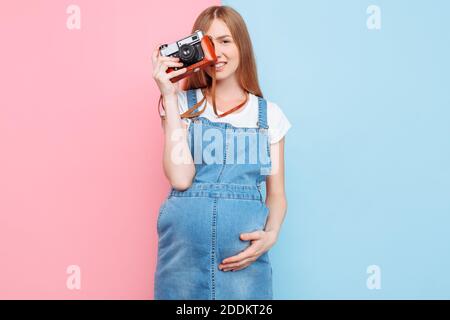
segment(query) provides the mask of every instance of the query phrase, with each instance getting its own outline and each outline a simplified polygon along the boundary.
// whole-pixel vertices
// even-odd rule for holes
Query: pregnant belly
[[[248,200],[224,198],[194,197],[180,197],[172,196],[162,204],[158,218],[159,249],[167,255],[176,255],[188,262],[193,260],[210,259],[211,252],[215,252],[218,262],[230,256],[237,254],[249,246],[251,242],[240,240],[240,234],[264,229],[268,214],[268,208],[259,200]]]

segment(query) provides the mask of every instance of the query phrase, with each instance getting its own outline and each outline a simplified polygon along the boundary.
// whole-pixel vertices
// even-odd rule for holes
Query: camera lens
[[[195,48],[193,46],[186,44],[185,44],[181,46],[179,51],[180,55],[180,60],[184,62],[185,63],[189,63],[194,61],[196,57],[197,53]]]

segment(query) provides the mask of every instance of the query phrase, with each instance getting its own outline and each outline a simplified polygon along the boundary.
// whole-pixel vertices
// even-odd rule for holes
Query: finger
[[[240,265],[246,261],[248,260],[253,261],[257,260],[259,256],[260,256],[262,252],[261,250],[253,249],[254,250],[249,250],[249,254],[244,257],[238,260],[234,261],[226,260],[230,258],[228,258],[222,261],[226,261],[227,262],[222,262],[219,266],[219,268],[226,268],[235,267]]]
[[[185,73],[187,70],[187,68],[183,68],[181,69],[180,69],[176,71],[171,72],[168,74],[168,78],[171,79],[175,77]]]
[[[170,68],[164,63],[158,63],[157,68],[157,74],[159,74],[159,75],[164,77],[166,73],[168,68]]]
[[[156,66],[156,64],[158,60],[160,56],[161,58],[160,52],[160,48],[162,44],[160,43],[159,43],[154,50],[152,54],[152,61]]]
[[[160,78],[162,74],[161,70],[162,66],[162,65],[158,63],[154,68],[154,77],[156,78]]]
[[[250,266],[251,263],[247,263],[249,264],[246,264],[240,267],[236,268],[235,268],[231,271],[235,271],[233,272],[237,271],[247,268],[249,266]]]
[[[157,64],[159,50],[157,49],[155,49],[152,54],[152,62],[154,66]]]
[[[249,265],[255,261],[255,259],[246,259],[238,263],[228,266],[224,267],[223,270],[224,271],[234,271],[242,269],[249,266]]]
[[[180,62],[166,61],[162,61],[164,62],[159,63],[158,68],[158,72],[156,73],[165,72],[166,72],[169,67],[177,67],[181,68],[184,64]]]
[[[244,233],[240,235],[240,239],[243,240],[247,241],[252,240],[258,240],[262,238],[262,236],[263,232],[260,230],[257,231],[249,233]]]
[[[170,61],[163,61],[162,64],[164,64],[169,67],[182,67],[184,64],[182,62]]]
[[[223,271],[227,271],[233,269],[238,268],[251,263],[255,260],[256,260],[255,257],[252,257],[245,259],[241,261],[234,263],[230,263],[222,267]]]
[[[159,60],[162,61],[179,61],[180,59],[178,57],[166,56],[159,56]]]
[[[248,248],[241,252],[237,255],[227,258],[222,261],[223,266],[224,265],[228,263],[234,263],[248,258],[254,255],[255,253],[254,246],[252,245],[248,247]]]

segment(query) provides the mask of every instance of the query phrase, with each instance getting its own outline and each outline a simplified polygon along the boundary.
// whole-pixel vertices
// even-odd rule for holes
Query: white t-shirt
[[[238,113],[232,113],[220,118],[214,113],[213,107],[208,101],[204,112],[199,115],[215,122],[225,122],[237,127],[257,128],[258,114],[258,97],[250,93],[248,103],[238,110]],[[267,116],[269,139],[271,144],[278,142],[286,135],[287,131],[291,128],[291,124],[283,112],[278,105],[267,100]],[[179,89],[178,94],[178,103],[180,114],[188,110],[187,92]],[[196,89],[197,101],[199,101],[204,97],[201,89]],[[192,120],[188,118],[182,119],[188,124]],[[164,111],[161,107],[161,114],[165,115]],[[203,109],[203,104],[198,109]]]

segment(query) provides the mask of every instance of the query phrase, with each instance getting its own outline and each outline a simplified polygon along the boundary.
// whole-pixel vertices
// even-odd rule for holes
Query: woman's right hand
[[[168,73],[165,71],[170,67],[179,67],[183,66],[183,62],[179,62],[179,58],[171,57],[167,57],[160,55],[159,45],[154,51],[152,56],[153,70],[153,77],[158,86],[160,91],[163,96],[169,96],[177,94],[177,85],[171,82],[170,79],[171,79],[186,72],[187,68],[184,68]]]

